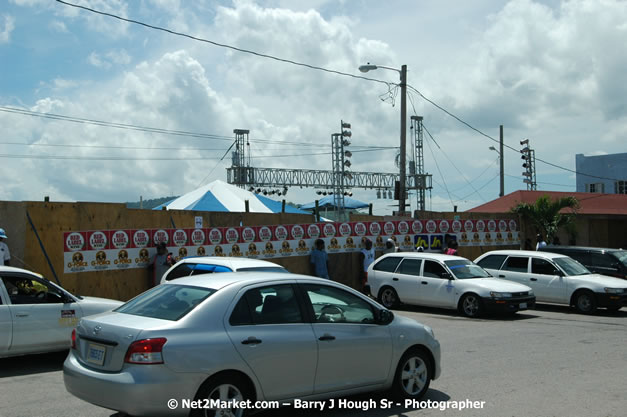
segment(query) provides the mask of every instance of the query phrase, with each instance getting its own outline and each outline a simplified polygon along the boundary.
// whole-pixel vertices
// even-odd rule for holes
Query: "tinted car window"
[[[194,268],[195,264],[185,263],[181,263],[180,265],[176,266],[168,273],[166,277],[166,281],[167,281],[191,275]]]
[[[341,289],[323,285],[309,284],[304,286],[307,295],[313,307],[316,322],[329,323],[327,322],[371,324],[375,322],[373,309],[369,303],[357,296]]]
[[[303,322],[302,314],[300,308],[296,299],[293,287],[289,284],[271,286],[256,288],[247,291],[245,295],[252,318],[253,324],[282,324]]]
[[[597,267],[606,268],[616,268],[617,260],[607,254],[595,253],[590,253],[590,258],[589,265],[593,265]]]
[[[443,266],[436,262],[428,260],[425,261],[423,276],[425,277],[440,278],[448,278],[449,274]]]
[[[464,260],[452,260],[444,262],[449,268],[453,273],[457,279],[489,278],[491,275],[481,267],[468,260],[462,259]]]
[[[238,302],[233,310],[233,311],[229,320],[229,323],[234,326],[241,325],[249,325],[253,324],[253,321],[251,311],[245,296],[243,296]]]
[[[420,275],[420,271],[422,264],[422,259],[415,259],[405,258],[402,262],[398,268],[398,273],[403,274],[418,276]]]
[[[538,258],[532,258],[532,273],[536,274],[549,275],[557,275],[559,271],[557,269],[552,263],[546,260]]]
[[[488,269],[500,269],[503,262],[507,256],[505,255],[488,255],[476,263],[483,268]]]
[[[206,288],[192,286],[174,285],[168,284],[155,287],[140,295],[114,310],[117,312],[135,315],[175,321],[180,319],[190,312],[199,304],[208,297],[215,292],[215,290]]]
[[[554,258],[554,262],[569,276],[590,274],[590,271],[578,262],[570,257],[561,257],[557,258]]]
[[[382,259],[375,264],[373,268],[375,270],[387,272],[394,272],[400,262],[404,258],[392,256]]]
[[[30,276],[4,276],[2,279],[12,304],[31,304],[54,303],[62,303],[63,299],[62,292],[48,285],[41,281]]]
[[[516,272],[527,272],[528,268],[528,257],[520,257],[510,256],[506,261],[501,269]]]

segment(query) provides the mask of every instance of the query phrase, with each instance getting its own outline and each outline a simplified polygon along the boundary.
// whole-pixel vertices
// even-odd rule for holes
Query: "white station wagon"
[[[387,308],[392,308],[401,303],[455,309],[469,317],[477,317],[484,311],[514,312],[531,308],[535,305],[535,297],[531,288],[517,283],[497,279],[492,277],[481,267],[462,257],[441,254],[403,252],[383,255],[368,268],[368,279],[371,295],[375,297]]]
[[[627,304],[627,281],[592,273],[578,262],[568,256],[547,252],[512,250],[499,250],[487,252],[474,261],[495,276],[504,279],[521,283],[530,286],[536,294],[538,301],[565,304],[575,307],[579,313],[591,313],[598,307],[605,307],[609,310],[616,311]]]

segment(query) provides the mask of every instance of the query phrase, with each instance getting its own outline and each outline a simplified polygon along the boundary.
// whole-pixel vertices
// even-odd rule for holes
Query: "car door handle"
[[[329,341],[337,339],[334,337],[336,336],[328,335],[330,334],[325,334],[318,339],[321,341]]]
[[[399,278],[396,278],[396,277],[391,280],[395,281],[399,281]]]
[[[537,281],[537,278],[530,278],[530,281]]]
[[[243,340],[241,343],[245,345],[254,344],[258,344],[262,343],[262,340],[260,340],[252,336],[247,339]]]
[[[428,282],[424,281],[422,281],[421,284],[424,285],[428,285]]]
[[[27,317],[30,315],[26,313],[18,313],[14,316],[19,317]]]
[[[499,278],[505,278],[505,275],[498,275]]]

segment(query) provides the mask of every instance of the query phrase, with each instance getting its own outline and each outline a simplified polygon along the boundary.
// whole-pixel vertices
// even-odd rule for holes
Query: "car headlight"
[[[511,293],[499,292],[490,292],[490,296],[494,298],[511,298],[512,296],[512,294]]]
[[[608,287],[604,288],[604,289],[606,293],[615,294],[620,294],[626,291],[625,289],[621,288],[606,288]]]

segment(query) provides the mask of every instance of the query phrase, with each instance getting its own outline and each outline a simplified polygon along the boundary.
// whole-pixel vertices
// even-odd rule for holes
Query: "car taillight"
[[[73,329],[71,335],[71,348],[73,349],[77,349],[76,342],[76,329]]]
[[[167,340],[166,338],[154,338],[152,339],[145,339],[133,342],[129,347],[124,360],[126,363],[139,364],[163,364],[162,349]]]

